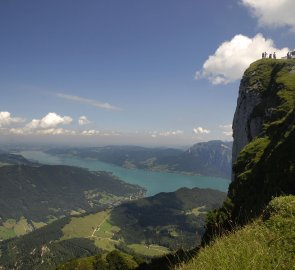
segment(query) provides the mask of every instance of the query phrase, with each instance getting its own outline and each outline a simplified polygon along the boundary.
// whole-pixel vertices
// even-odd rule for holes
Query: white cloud
[[[75,131],[71,130],[69,130],[61,128],[50,128],[48,129],[37,130],[36,133],[36,134],[45,135],[75,135],[76,133]]]
[[[22,135],[25,134],[25,130],[22,128],[11,128],[9,131],[10,134],[18,135]]]
[[[86,116],[80,116],[78,122],[79,125],[86,125],[92,122],[88,120]]]
[[[223,134],[226,136],[232,136],[233,132],[231,131],[223,131]]]
[[[295,32],[295,18],[294,14],[295,10],[295,0],[270,0],[272,1],[266,0],[241,0],[241,3],[248,8],[249,8],[253,16],[257,18],[260,26],[279,27],[288,26]]]
[[[163,137],[175,136],[183,134],[183,131],[181,130],[176,130],[172,131],[162,131],[164,132],[153,131],[148,133],[150,134],[152,138]]]
[[[270,39],[265,39],[262,34],[258,34],[252,38],[240,34],[233,37],[230,41],[226,41],[221,44],[215,52],[214,55],[210,55],[203,65],[202,70],[196,72],[195,79],[207,78],[212,84],[226,84],[232,82],[241,78],[246,68],[254,61],[262,57],[261,56],[262,52],[266,52],[271,53],[276,52],[278,58],[286,55],[289,50],[288,48],[279,49],[275,47],[273,41]]]
[[[232,124],[227,124],[223,125],[219,125],[219,127],[223,130],[222,133],[226,136],[232,136]]]
[[[12,117],[10,112],[4,111],[2,112],[0,112],[0,127],[11,125],[11,124],[24,122],[24,119],[17,117]]]
[[[211,131],[202,127],[196,127],[198,128],[194,128],[193,131],[195,134],[209,134],[210,132]]]
[[[34,129],[41,128],[45,129],[54,128],[59,125],[66,125],[71,123],[72,122],[72,118],[68,116],[61,116],[53,112],[51,112],[46,115],[46,116],[39,120],[40,119],[34,119],[29,123],[26,126],[27,129]]]
[[[82,131],[82,133],[80,134],[90,136],[96,135],[99,135],[100,133],[100,131],[96,130],[92,130],[94,129],[90,130],[86,130]]]
[[[232,129],[232,124],[227,124],[223,125],[219,125],[220,128],[225,129]]]
[[[121,110],[121,109],[115,106],[108,103],[104,103],[91,99],[89,99],[77,96],[60,93],[56,94],[56,96],[60,98],[61,98],[78,102],[88,104],[101,109],[112,110]]]

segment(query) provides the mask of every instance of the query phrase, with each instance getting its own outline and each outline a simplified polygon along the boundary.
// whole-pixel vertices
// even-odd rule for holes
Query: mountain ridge
[[[55,155],[59,155],[78,156],[82,158],[96,159],[100,161],[117,165],[130,169],[144,169],[154,171],[162,171],[186,173],[225,178],[230,179],[231,173],[231,152],[232,142],[227,142],[219,140],[215,140],[215,141],[203,142],[195,144],[185,151],[179,149],[167,148],[149,148],[137,146],[112,146],[85,148],[77,148],[51,149],[45,152]]]

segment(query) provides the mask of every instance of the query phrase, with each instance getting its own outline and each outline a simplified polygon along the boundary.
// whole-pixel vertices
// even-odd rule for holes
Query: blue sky
[[[271,5],[265,0],[224,0],[220,1],[174,0],[73,0],[27,1],[4,0],[0,2],[0,131],[2,143],[21,142],[53,142],[96,145],[110,144],[169,145],[181,146],[214,139],[231,140],[231,124],[236,104],[239,82],[243,71],[251,62],[260,57],[262,51],[275,52],[281,57],[295,47],[295,19],[291,11],[295,8],[293,0],[273,0]]]

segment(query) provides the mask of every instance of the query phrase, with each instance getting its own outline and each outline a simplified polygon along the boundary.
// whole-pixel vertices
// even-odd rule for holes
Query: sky
[[[0,144],[23,143],[55,143],[80,146],[85,145],[127,144],[153,146],[184,146],[215,139],[232,140],[231,125],[237,101],[240,80],[245,69],[254,61],[261,58],[261,52],[276,53],[279,59],[295,47],[295,0],[93,0],[40,0],[0,0]]]

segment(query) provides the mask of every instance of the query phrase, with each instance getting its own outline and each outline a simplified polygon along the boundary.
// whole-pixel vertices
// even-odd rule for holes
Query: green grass
[[[134,244],[129,245],[127,246],[132,249],[136,254],[139,254],[150,257],[161,256],[162,256],[169,253],[170,252],[168,248],[162,246],[156,245],[135,244]]]
[[[100,226],[99,228],[94,235],[98,237],[102,237],[111,238],[116,232],[120,231],[120,228],[116,226],[114,226],[110,223],[109,222],[107,218]]]
[[[84,238],[91,237],[95,229],[108,217],[109,213],[108,211],[104,211],[89,215],[82,217],[72,217],[70,223],[64,226],[62,230],[63,232],[63,237],[60,239],[63,240],[74,238]]]
[[[288,196],[284,197],[279,197],[272,200],[267,208],[264,212],[263,216],[252,223],[227,235],[216,239],[209,245],[201,249],[195,258],[189,263],[181,266],[178,270],[193,270],[197,269],[208,270],[241,270],[246,269],[253,270],[284,269],[288,270],[295,269],[295,202],[295,196]]]
[[[16,236],[20,236],[26,234],[30,232],[34,229],[23,216],[18,221],[14,219],[7,219],[5,222],[4,221],[2,226],[0,226],[0,240],[4,240],[15,237]]]
[[[3,226],[0,226],[0,240],[4,240],[15,237],[16,235],[13,229],[11,228],[7,228]]]
[[[94,241],[95,246],[105,251],[111,251],[116,250],[116,244],[120,243],[118,242],[120,241],[112,240],[109,238],[95,238],[95,243]]]

